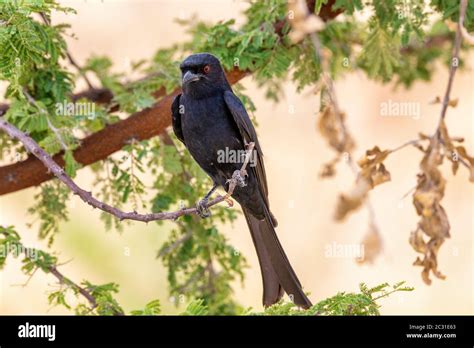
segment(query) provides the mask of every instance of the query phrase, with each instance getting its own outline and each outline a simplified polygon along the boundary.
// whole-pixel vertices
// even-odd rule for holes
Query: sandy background
[[[393,180],[377,188],[371,196],[384,242],[384,252],[373,265],[358,266],[351,257],[339,258],[326,257],[325,248],[333,243],[352,244],[360,242],[367,229],[368,212],[363,209],[340,225],[332,220],[338,193],[350,188],[354,177],[347,166],[339,165],[337,178],[322,180],[317,177],[322,164],[332,158],[333,154],[315,128],[318,98],[308,90],[298,95],[290,81],[285,85],[286,97],[276,105],[266,99],[249,76],[243,83],[257,107],[258,133],[265,153],[272,209],[279,221],[278,234],[305,288],[310,291],[312,300],[317,301],[341,291],[355,291],[361,281],[372,285],[403,280],[416,288],[414,292],[397,294],[381,301],[383,314],[473,314],[474,295],[473,290],[473,217],[474,185],[468,183],[468,172],[461,167],[457,176],[453,178],[447,165],[442,169],[448,181],[444,205],[450,219],[452,238],[445,242],[439,256],[440,269],[448,278],[444,281],[436,279],[427,287],[420,278],[421,268],[412,266],[416,255],[408,243],[409,234],[418,221],[409,196],[402,200],[402,196],[415,186],[420,154],[416,149],[406,149],[392,156],[385,162]],[[74,198],[70,203],[71,208],[70,221],[62,225],[62,231],[52,249],[57,251],[61,261],[70,261],[60,269],[74,280],[86,279],[98,283],[116,281],[122,286],[117,298],[126,310],[141,308],[148,300],[160,298],[165,313],[175,313],[176,309],[168,299],[166,273],[160,261],[155,259],[156,251],[166,237],[170,224],[160,227],[153,224],[131,223],[121,235],[115,231],[105,232],[98,213]],[[241,24],[245,18],[239,13],[248,5],[240,1],[90,1],[63,1],[78,10],[77,15],[52,17],[54,22],[68,21],[78,39],[68,39],[70,50],[80,63],[92,54],[106,54],[113,58],[118,70],[128,69],[130,62],[150,57],[157,48],[166,47],[183,39],[184,31],[173,19],[177,17],[188,18],[195,13],[202,19],[214,22],[234,18]],[[408,91],[378,84],[367,80],[363,74],[353,74],[335,83],[341,105],[348,115],[348,126],[357,141],[356,159],[367,149],[376,144],[383,148],[392,148],[417,137],[418,132],[432,133],[438,121],[441,106],[428,104],[437,96],[443,94],[447,78],[446,68],[441,67],[431,83],[417,83]],[[20,286],[28,279],[18,271],[20,263],[11,259],[0,275],[0,314],[67,313],[60,308],[50,308],[47,303],[47,292],[56,287],[55,278],[37,272],[26,287]],[[460,99],[457,109],[448,109],[447,123],[451,134],[466,137],[466,148],[473,154],[474,115],[472,58],[470,68],[456,75],[452,96]],[[235,284],[236,297],[243,305],[261,308],[261,284],[259,268],[249,233],[242,216],[233,227],[227,226],[221,229],[235,246],[247,256],[250,265],[244,287]],[[25,226],[33,218],[25,213],[38,189],[29,189],[0,197],[0,225],[15,224],[28,245],[46,247],[36,239],[37,229]],[[418,120],[408,117],[380,117],[381,103],[390,101],[420,101],[421,113]],[[91,187],[92,176],[88,168],[78,174],[78,183],[83,187]]]

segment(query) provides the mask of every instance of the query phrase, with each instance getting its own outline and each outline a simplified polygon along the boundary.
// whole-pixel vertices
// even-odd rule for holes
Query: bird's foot
[[[204,198],[198,202],[196,206],[197,214],[202,218],[206,218],[211,216],[211,213],[207,206],[208,204],[208,198]]]
[[[232,176],[232,179],[228,180],[228,184],[230,181],[231,185],[233,182],[235,186],[241,187],[241,188],[246,186],[247,185],[245,181],[246,176],[248,175],[246,170],[244,169],[242,170],[235,170]]]

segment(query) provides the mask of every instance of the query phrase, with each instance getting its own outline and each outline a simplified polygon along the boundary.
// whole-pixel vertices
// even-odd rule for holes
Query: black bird
[[[177,138],[182,141],[194,159],[213,181],[214,185],[198,206],[204,217],[209,214],[205,207],[208,199],[215,189],[220,186],[228,190],[228,181],[236,170],[240,170],[244,161],[243,156],[233,163],[220,160],[219,153],[225,152],[239,154],[244,153],[247,144],[253,142],[255,146],[254,163],[248,167],[245,185],[237,186],[231,196],[240,203],[253,239],[260,264],[263,281],[263,305],[269,306],[277,302],[285,291],[298,306],[305,308],[311,307],[311,303],[303,291],[300,283],[278,239],[274,228],[278,225],[269,208],[268,191],[262,152],[254,127],[243,105],[233,92],[218,59],[212,55],[205,52],[188,56],[181,64],[183,93],[175,98],[172,105],[172,125]]]

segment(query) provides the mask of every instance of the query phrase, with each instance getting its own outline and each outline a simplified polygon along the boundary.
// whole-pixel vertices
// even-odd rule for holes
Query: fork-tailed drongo
[[[277,302],[285,291],[299,307],[309,308],[312,304],[303,291],[300,283],[277,237],[275,230],[277,223],[269,208],[268,190],[262,152],[252,123],[243,105],[233,92],[218,59],[213,55],[206,53],[192,54],[181,63],[183,93],[177,96],[172,105],[172,123],[175,134],[184,144],[200,167],[210,176],[214,183],[213,188],[198,206],[201,208],[218,185],[228,190],[228,181],[236,170],[241,169],[244,158],[237,155],[231,158],[238,160],[222,160],[222,153],[243,153],[247,144],[253,142],[255,146],[254,163],[248,167],[245,186],[235,188],[232,197],[240,203],[253,239],[260,264],[263,281],[263,305],[268,306]]]

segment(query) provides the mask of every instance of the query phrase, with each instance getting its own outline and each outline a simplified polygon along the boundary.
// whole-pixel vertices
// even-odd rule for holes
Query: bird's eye
[[[211,69],[209,65],[205,65],[203,68],[203,72],[206,74],[207,74],[209,73]]]

